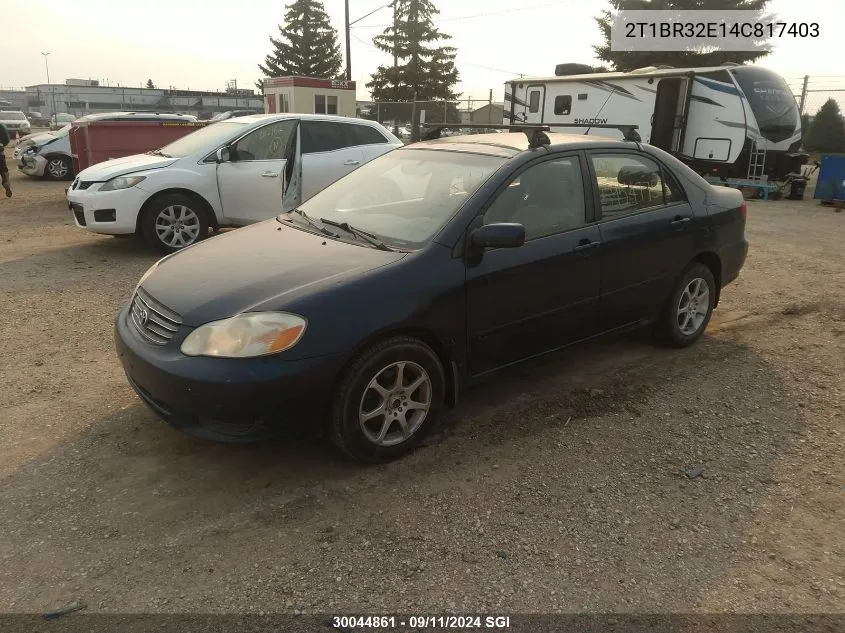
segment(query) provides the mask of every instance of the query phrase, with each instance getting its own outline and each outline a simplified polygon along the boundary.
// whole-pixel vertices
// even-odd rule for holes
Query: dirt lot
[[[845,612],[845,483],[843,393],[845,389],[845,216],[813,202],[751,202],[748,233],[753,247],[741,278],[727,289],[705,339],[688,351],[657,350],[637,335],[610,339],[513,371],[471,391],[430,445],[396,464],[366,468],[346,464],[319,442],[300,440],[246,448],[213,445],[181,435],[157,420],[129,389],[112,349],[111,319],[155,256],[133,241],[96,236],[74,228],[62,199],[65,183],[36,182],[14,175],[15,197],[0,200],[0,330],[3,342],[0,400],[0,611],[40,611],[79,599],[88,603],[89,611],[148,612],[445,610],[530,612],[635,611]],[[689,480],[684,472],[703,467],[703,476]]]

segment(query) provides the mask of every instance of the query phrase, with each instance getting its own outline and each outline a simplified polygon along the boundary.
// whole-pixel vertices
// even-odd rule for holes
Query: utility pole
[[[393,5],[394,21],[393,19],[394,29],[394,44],[393,48],[394,66],[394,102],[399,102],[399,96],[398,92],[399,88],[397,79],[398,71],[398,3],[394,0]],[[398,134],[398,123],[394,114],[394,135]],[[397,107],[395,103],[393,107]]]
[[[809,75],[804,75],[802,90],[799,105],[799,115],[803,115],[805,107],[806,100],[806,96],[808,91],[808,83]]]
[[[492,107],[493,101],[493,92],[492,87],[489,92],[488,115],[488,122],[491,123],[493,122],[493,111]]]
[[[351,52],[350,29],[351,25],[350,23],[349,0],[345,0],[345,33],[346,55],[346,81],[352,81],[351,60]]]
[[[51,52],[43,52],[41,53],[44,57],[45,61],[45,66],[47,77],[48,86],[50,87],[52,102],[53,115],[57,114],[56,108],[55,97],[55,91],[50,81],[48,61],[48,57]],[[58,119],[56,121],[58,124]]]

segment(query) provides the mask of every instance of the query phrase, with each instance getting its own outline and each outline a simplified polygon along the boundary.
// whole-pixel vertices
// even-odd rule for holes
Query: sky
[[[50,79],[57,84],[68,78],[97,79],[114,85],[139,86],[151,78],[157,86],[199,90],[223,90],[228,80],[236,79],[239,87],[252,88],[260,75],[257,65],[270,51],[269,35],[275,35],[283,14],[284,0],[249,0],[239,5],[196,0],[146,0],[132,3],[109,0],[29,0],[3,3],[4,32],[0,38],[0,88],[19,87],[47,82],[42,52],[49,52]],[[592,46],[601,40],[593,17],[608,5],[605,0],[433,0],[440,10],[435,22],[441,31],[452,36],[451,44],[458,49],[457,65],[462,77],[458,89],[463,99],[488,100],[492,88],[494,101],[502,101],[504,82],[519,75],[552,75],[557,62],[595,63]],[[778,40],[775,52],[758,63],[776,70],[799,90],[802,75],[812,75],[811,88],[845,88],[845,70],[835,29],[845,20],[845,3],[838,0],[772,0],[768,8],[786,22],[819,22],[820,37]],[[352,26],[352,72],[360,99],[370,98],[364,85],[378,65],[392,63],[389,57],[372,46],[372,37],[381,32],[393,14],[384,8]],[[349,0],[352,22],[385,4],[390,0]],[[327,11],[343,42],[344,0],[324,0]],[[815,94],[812,102],[827,96]]]

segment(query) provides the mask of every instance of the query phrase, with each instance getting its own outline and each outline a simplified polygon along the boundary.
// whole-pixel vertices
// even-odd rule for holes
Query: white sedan
[[[68,204],[78,227],[97,233],[117,235],[141,234],[148,243],[164,252],[175,252],[206,237],[210,228],[245,225],[270,218],[305,201],[324,188],[372,159],[404,144],[377,122],[327,115],[277,114],[233,118],[204,127],[152,152],[98,163],[80,172],[67,192]]]

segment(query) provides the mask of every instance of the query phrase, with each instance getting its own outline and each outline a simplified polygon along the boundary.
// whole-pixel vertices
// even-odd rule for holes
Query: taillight
[[[745,220],[747,216],[747,205],[744,201],[743,203],[739,208],[739,213],[742,219]]]

